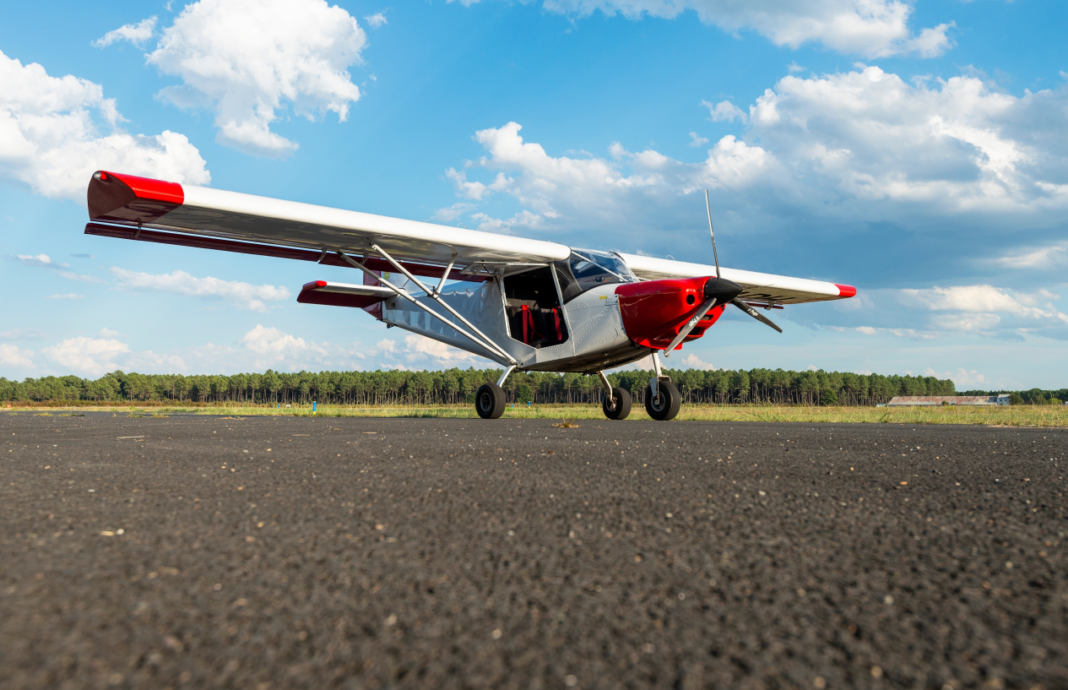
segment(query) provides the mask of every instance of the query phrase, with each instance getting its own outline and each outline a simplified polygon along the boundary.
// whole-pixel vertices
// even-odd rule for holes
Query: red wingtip
[[[106,220],[123,223],[144,222],[153,222],[184,203],[184,190],[180,184],[147,178],[104,171],[96,171],[90,181],[87,200],[91,220]]]
[[[838,289],[839,289],[840,297],[845,298],[850,298],[856,295],[857,291],[855,287],[847,285],[835,284]]]
[[[329,284],[326,281],[318,280],[309,282],[303,285],[303,290],[314,290],[325,287]]]

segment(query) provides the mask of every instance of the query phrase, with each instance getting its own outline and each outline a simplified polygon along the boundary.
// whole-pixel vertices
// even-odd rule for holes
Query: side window
[[[512,338],[536,348],[555,345],[566,341],[568,336],[562,310],[550,267],[542,267],[504,278],[506,309],[510,333]]]

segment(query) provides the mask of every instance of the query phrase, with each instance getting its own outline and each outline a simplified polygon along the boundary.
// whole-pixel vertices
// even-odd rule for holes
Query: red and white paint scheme
[[[513,371],[536,370],[599,375],[605,387],[604,410],[609,419],[625,419],[632,405],[629,391],[611,387],[603,371],[653,355],[655,374],[645,395],[647,411],[656,419],[671,419],[678,413],[680,393],[663,373],[660,357],[705,334],[732,304],[777,330],[781,330],[753,308],[780,309],[789,305],[854,297],[856,289],[846,285],[718,267],[621,253],[574,248],[554,242],[513,237],[100,171],[89,181],[87,234],[297,260],[359,269],[363,280],[354,285],[315,280],[304,285],[297,299],[299,303],[360,308],[381,321],[483,356],[506,368],[498,383],[482,386],[476,395],[476,407],[482,418],[499,418],[506,403],[501,385]]]

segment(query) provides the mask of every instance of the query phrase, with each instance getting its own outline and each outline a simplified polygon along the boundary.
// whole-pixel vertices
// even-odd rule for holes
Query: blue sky
[[[23,3],[5,9],[0,31],[0,373],[10,378],[71,373],[91,377],[116,368],[155,373],[231,373],[247,370],[483,366],[482,360],[382,326],[361,312],[295,304],[300,285],[312,279],[354,280],[350,270],[84,236],[84,189],[93,169],[110,169],[263,195],[601,248],[696,260],[710,260],[701,189],[710,188],[724,265],[856,285],[861,295],[844,303],[796,306],[775,314],[786,331],[782,336],[740,315],[727,317],[678,360],[702,368],[774,367],[949,376],[963,388],[1059,388],[1068,384],[1064,354],[1068,333],[1068,59],[1060,34],[1068,21],[1068,5],[1052,1],[730,0],[504,0],[329,4],[315,0],[175,0],[170,3]]]

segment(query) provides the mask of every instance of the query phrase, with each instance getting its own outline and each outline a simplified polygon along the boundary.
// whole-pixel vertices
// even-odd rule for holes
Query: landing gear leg
[[[497,419],[502,416],[506,406],[505,394],[502,387],[507,378],[515,369],[514,365],[507,368],[497,382],[485,384],[476,391],[476,411],[482,419]]]
[[[645,407],[649,416],[658,421],[668,421],[676,417],[681,407],[681,395],[677,388],[663,372],[658,353],[654,352],[652,356],[655,374],[645,392]]]
[[[602,408],[604,413],[608,419],[617,420],[625,419],[629,415],[632,405],[632,397],[626,389],[619,387],[612,387],[606,376],[603,372],[597,372],[606,390],[606,396],[603,401]]]

